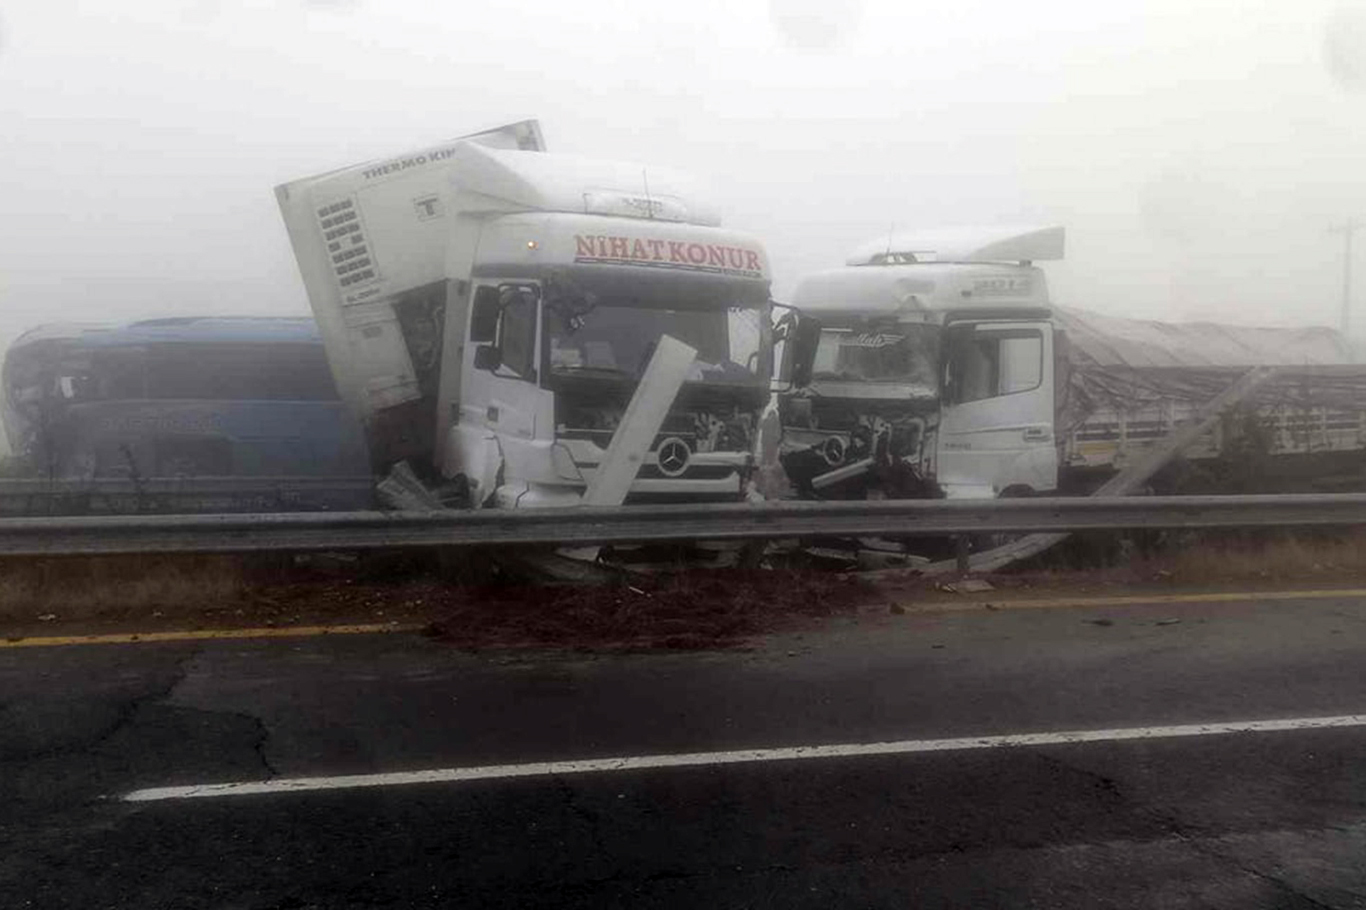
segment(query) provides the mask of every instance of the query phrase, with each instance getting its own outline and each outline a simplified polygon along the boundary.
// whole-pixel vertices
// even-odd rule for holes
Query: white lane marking
[[[1133,740],[1160,739],[1356,727],[1366,726],[1366,715],[1337,716],[999,735],[943,739],[785,747],[727,751],[652,755],[526,763],[355,775],[285,778],[260,781],[160,787],[137,790],[122,796],[122,801],[141,802],[444,783],[704,766],[958,751]]]

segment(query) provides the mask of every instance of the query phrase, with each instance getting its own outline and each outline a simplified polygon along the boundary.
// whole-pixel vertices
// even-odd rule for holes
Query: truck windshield
[[[767,333],[761,330],[766,316],[759,307],[733,307],[726,309],[669,309],[603,304],[579,312],[551,305],[546,308],[548,360],[551,373],[557,375],[620,377],[635,379],[643,373],[661,336],[669,335],[697,349],[697,358],[687,378],[691,382],[742,384],[748,385],[765,380],[767,368],[764,355]]]
[[[813,367],[813,380],[902,384],[933,388],[937,387],[939,332],[938,326],[893,324],[889,326],[827,328],[822,332]]]

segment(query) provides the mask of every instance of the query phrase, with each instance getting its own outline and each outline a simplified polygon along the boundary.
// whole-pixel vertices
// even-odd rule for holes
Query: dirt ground
[[[180,557],[114,557],[0,561],[0,638],[107,633],[111,632],[374,623],[420,628],[436,639],[462,649],[577,648],[600,650],[732,648],[765,633],[820,626],[840,617],[950,607],[982,607],[1019,600],[1127,594],[1366,587],[1366,532],[1328,534],[1231,534],[1175,537],[1139,546],[1128,540],[1092,538],[1030,566],[970,580],[880,576],[875,583],[856,574],[798,565],[756,569],[689,570],[656,574],[620,574],[608,584],[556,585],[512,577],[476,584],[431,554],[389,554],[373,559],[339,555],[306,558]],[[458,554],[455,561],[486,559],[484,555]]]
[[[0,636],[8,639],[130,631],[297,626],[362,623],[420,627],[427,635],[460,648],[694,649],[732,646],[761,633],[805,626],[851,611],[877,595],[874,588],[853,576],[809,570],[719,570],[622,576],[608,584],[550,584],[543,581],[506,579],[477,584],[446,581],[424,560],[376,573],[348,562],[322,570],[311,564],[281,569],[231,557],[47,560],[0,567]]]

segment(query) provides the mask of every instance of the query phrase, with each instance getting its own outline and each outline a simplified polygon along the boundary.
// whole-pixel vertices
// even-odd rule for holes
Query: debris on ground
[[[598,548],[592,548],[592,558],[580,558],[585,554],[566,548],[559,551],[540,553],[532,552],[518,553],[506,558],[508,570],[532,579],[549,583],[598,585],[611,584],[619,580],[622,573],[595,561]]]
[[[466,589],[446,599],[427,628],[430,636],[463,648],[497,648],[692,649],[734,646],[757,634],[803,627],[813,620],[852,613],[870,599],[869,588],[857,580],[832,573],[727,569],[635,577],[630,584],[587,587],[552,587],[512,584]]]
[[[955,587],[959,593],[980,593],[995,590],[995,586],[989,582],[983,579],[971,578],[965,578],[956,583]]]
[[[805,548],[804,555],[812,560],[816,565],[843,570],[854,569],[858,567],[858,561],[857,554],[853,551],[828,547],[813,546]]]
[[[863,537],[858,539],[858,543],[861,548],[905,555],[905,547],[901,542],[878,537]]]
[[[901,552],[892,552],[882,549],[860,548],[856,554],[857,568],[861,571],[878,571],[895,568],[915,568],[929,564],[929,559],[925,557]]]
[[[960,594],[980,593],[995,590],[995,585],[983,579],[971,578],[965,578],[953,583],[941,582],[935,584],[935,589],[943,593]]]
[[[390,508],[411,512],[418,511],[436,511],[446,508],[440,497],[420,480],[409,464],[405,461],[394,466],[388,476],[377,485],[376,490],[381,500]]]
[[[896,578],[849,572],[858,552],[832,548],[812,554],[770,546],[755,568],[703,569],[675,558],[661,559],[659,575],[643,576],[621,567],[579,564],[573,568],[596,577],[569,589],[543,583],[547,575],[492,548],[255,556],[175,555],[28,558],[0,560],[0,636],[41,636],[62,633],[280,626],[385,621],[417,627],[430,623],[436,636],[464,648],[628,649],[733,647],[768,632],[811,627],[830,619],[887,622],[886,617],[936,609],[1007,609],[1015,595],[1085,597],[1149,592],[1202,591],[1252,583],[1260,590],[1311,581],[1317,587],[1330,582],[1315,566],[1334,571],[1331,583],[1343,587],[1366,579],[1366,532],[1262,535],[1244,533],[1183,539],[1180,548],[1131,555],[1121,563],[1036,566],[958,580],[924,578],[911,570],[895,570]],[[870,537],[858,541],[864,550],[894,556],[889,542]],[[962,595],[994,589],[990,605]],[[1163,627],[1181,621],[1156,614],[1146,622]]]

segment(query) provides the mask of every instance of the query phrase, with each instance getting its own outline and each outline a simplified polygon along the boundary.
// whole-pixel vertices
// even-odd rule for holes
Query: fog
[[[779,300],[804,273],[840,263],[849,247],[890,229],[1012,222],[1063,222],[1069,229],[1068,260],[1049,266],[1057,301],[1123,315],[1268,324],[1337,323],[1341,297],[1342,241],[1329,227],[1366,211],[1366,8],[1323,1],[1023,3],[994,0],[925,4],[872,0],[705,0],[663,6],[630,0],[439,5],[402,0],[104,3],[21,0],[0,11],[0,199],[0,343],[36,322],[127,319],[170,314],[302,314],[308,309],[271,190],[276,183],[511,120],[539,117],[551,149],[679,166],[715,185],[729,225],[760,235],[772,254]],[[1366,286],[1365,233],[1359,275]]]

